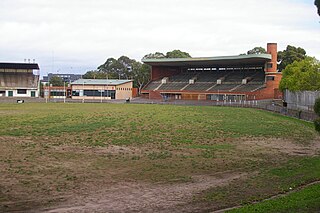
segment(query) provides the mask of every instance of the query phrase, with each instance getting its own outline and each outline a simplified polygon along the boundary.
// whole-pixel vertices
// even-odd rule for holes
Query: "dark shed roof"
[[[39,64],[33,63],[0,63],[0,69],[29,69],[38,70],[40,69],[38,65]]]

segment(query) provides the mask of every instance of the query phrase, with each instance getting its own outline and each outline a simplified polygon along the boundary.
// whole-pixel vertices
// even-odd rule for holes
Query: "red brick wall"
[[[138,97],[138,88],[132,88],[132,97]]]
[[[149,99],[162,99],[162,97],[160,93],[161,92],[155,91],[149,91]]]
[[[274,99],[274,98],[278,99],[282,97],[282,94],[280,90],[279,92],[279,85],[282,78],[282,73],[275,73],[271,74],[272,73],[265,75],[267,76],[274,76],[274,81],[269,80],[269,81],[266,82],[266,88],[262,90],[257,91],[257,93],[259,97],[259,99]]]
[[[266,71],[269,72],[277,72],[277,44],[275,43],[268,43],[267,46],[267,53],[272,55],[272,57],[271,62],[267,62],[272,64],[272,68],[267,68]]]
[[[179,74],[181,72],[179,67],[166,67],[156,66],[152,66],[151,79],[151,80],[155,80],[162,79],[164,77],[168,77]]]

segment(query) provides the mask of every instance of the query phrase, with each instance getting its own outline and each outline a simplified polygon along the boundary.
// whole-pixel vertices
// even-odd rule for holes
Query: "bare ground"
[[[36,193],[29,197],[22,198],[20,201],[0,200],[0,205],[20,205],[22,210],[24,205],[32,207],[33,203],[39,203],[29,212],[134,212],[203,212],[205,209],[200,205],[196,205],[192,202],[194,196],[208,189],[221,186],[227,185],[231,182],[238,179],[244,179],[252,175],[244,172],[237,172],[235,168],[234,170],[210,175],[204,174],[191,176],[191,181],[180,183],[156,183],[140,181],[131,181],[115,180],[105,174],[106,181],[94,182],[87,181],[79,190],[75,189],[61,193],[50,194]],[[249,138],[226,141],[237,145],[236,150],[244,150],[252,152],[308,156],[313,156],[319,154],[320,148],[320,142],[319,138],[307,145],[298,144],[288,140],[269,138]],[[105,155],[109,154],[116,155],[123,154],[127,155],[141,153],[145,152],[144,148],[128,147],[111,145],[107,147],[77,147],[60,145],[62,146],[53,147],[51,151],[73,153],[78,152],[93,155]],[[18,161],[27,156],[29,147],[25,148],[23,153],[15,153],[15,146],[37,144],[30,138],[0,137],[0,154],[6,159],[14,159]],[[3,160],[0,165],[0,170],[2,174],[0,176],[1,185],[8,189],[14,189],[9,193],[22,193],[15,188],[18,181],[22,176],[18,174],[14,176],[6,174],[7,167]],[[41,206],[42,201],[47,204],[47,200],[55,200],[50,208]],[[78,165],[65,163],[66,167],[73,168]],[[48,166],[52,163],[44,156],[41,160],[48,160]],[[29,166],[28,163],[21,162],[21,166]],[[36,146],[34,151],[38,151],[43,148]],[[0,196],[7,193],[6,191],[0,191]],[[5,143],[10,141],[10,145]],[[118,171],[112,171],[114,174]]]
[[[63,204],[43,211],[52,213],[55,212],[183,212],[193,212],[197,209],[191,204],[194,195],[209,188],[228,184],[231,181],[239,178],[243,178],[247,175],[243,173],[225,173],[212,176],[199,175],[192,177],[193,181],[188,183],[168,184],[156,184],[131,182],[119,183],[91,193],[89,196],[77,196]]]

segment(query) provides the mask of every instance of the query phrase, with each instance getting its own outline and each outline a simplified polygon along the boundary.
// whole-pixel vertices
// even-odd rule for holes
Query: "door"
[[[31,97],[35,97],[35,91],[31,91]]]
[[[13,91],[8,91],[8,97],[13,97]]]

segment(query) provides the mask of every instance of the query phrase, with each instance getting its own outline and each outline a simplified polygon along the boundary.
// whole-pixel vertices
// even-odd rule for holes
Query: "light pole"
[[[83,84],[82,97],[82,103],[84,103],[84,84],[85,82],[83,80]]]
[[[103,85],[101,85],[101,91],[100,89],[101,97],[101,104],[102,102],[102,96],[103,88],[102,90]]]
[[[64,84],[64,104],[66,101],[66,94],[65,81]]]

